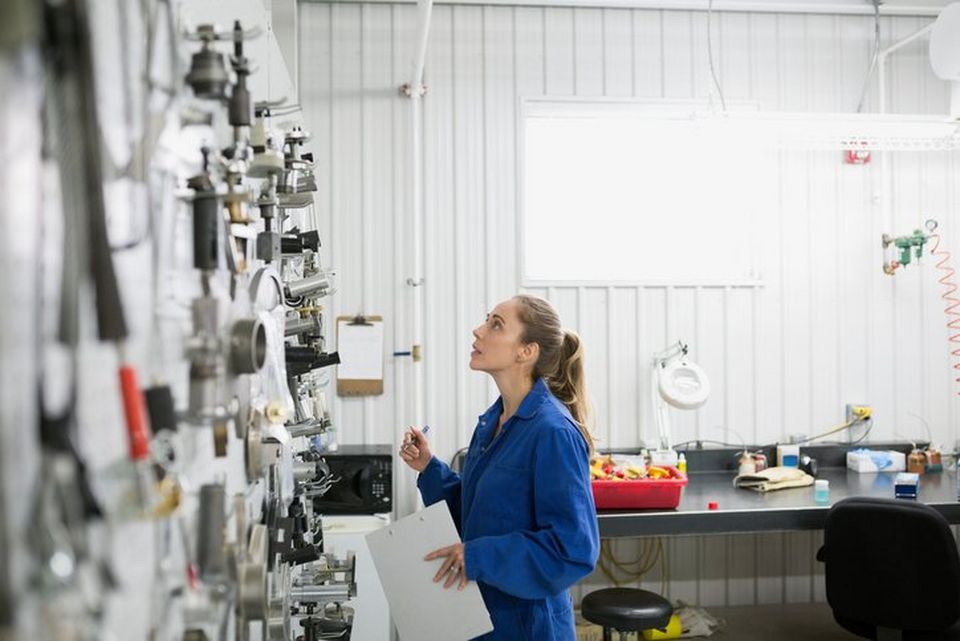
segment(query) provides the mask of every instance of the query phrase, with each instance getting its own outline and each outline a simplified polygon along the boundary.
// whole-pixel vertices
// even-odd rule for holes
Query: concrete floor
[[[855,641],[860,638],[847,632],[834,621],[829,606],[824,603],[809,603],[805,604],[723,607],[705,608],[713,616],[724,619],[727,624],[724,630],[707,638],[712,641]],[[602,637],[600,627],[587,624],[581,620],[582,627],[578,624],[578,641],[600,641]],[[638,637],[631,635],[629,639],[633,641]],[[614,639],[620,638],[614,634]]]
[[[824,603],[802,604],[731,607],[727,608],[706,608],[709,613],[727,621],[727,628],[709,638],[718,641],[770,641],[774,640],[789,641],[855,641],[860,638],[841,628],[834,620],[829,606]]]

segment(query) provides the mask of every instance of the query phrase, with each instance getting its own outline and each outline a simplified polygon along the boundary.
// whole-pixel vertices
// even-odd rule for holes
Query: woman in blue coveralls
[[[473,334],[475,338],[469,367],[489,373],[497,384],[501,397],[479,417],[460,475],[431,454],[428,440],[418,428],[409,428],[399,454],[419,474],[418,485],[426,505],[446,500],[464,541],[432,552],[425,560],[443,559],[434,580],[463,589],[471,579],[477,582],[492,619],[494,631],[480,638],[484,641],[575,641],[574,617],[568,588],[593,570],[599,551],[598,527],[590,485],[589,460],[593,442],[585,424],[586,414],[581,344],[577,334],[561,329],[558,313],[547,300],[522,294],[497,305]]]

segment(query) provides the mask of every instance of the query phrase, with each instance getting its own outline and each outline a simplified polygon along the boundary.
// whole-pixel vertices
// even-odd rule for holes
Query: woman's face
[[[503,371],[515,367],[534,366],[530,361],[534,346],[522,344],[521,339],[523,328],[520,321],[517,308],[518,304],[515,300],[511,299],[500,303],[488,314],[485,322],[473,330],[474,341],[470,361],[470,369],[491,373]]]

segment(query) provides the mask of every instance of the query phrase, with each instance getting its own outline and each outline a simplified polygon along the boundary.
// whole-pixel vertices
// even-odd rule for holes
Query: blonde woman
[[[417,484],[426,505],[446,499],[464,542],[432,552],[425,560],[443,559],[434,580],[463,589],[471,579],[477,582],[493,621],[494,631],[480,638],[484,641],[575,641],[574,618],[568,588],[593,570],[599,550],[597,521],[590,487],[589,460],[593,443],[586,424],[582,347],[576,333],[562,330],[558,314],[548,301],[524,294],[499,303],[473,332],[475,339],[469,367],[490,374],[499,389],[500,398],[479,417],[460,475],[431,454],[429,442],[418,428],[409,428],[399,455],[412,468],[420,473]]]

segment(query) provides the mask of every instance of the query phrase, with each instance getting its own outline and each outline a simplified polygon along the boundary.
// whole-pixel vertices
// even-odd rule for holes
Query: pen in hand
[[[417,438],[416,434],[412,432],[409,433],[410,437],[408,441],[404,443],[403,448],[407,448],[409,446],[417,446]],[[428,425],[423,428],[422,432],[425,436],[429,432],[430,428]]]

